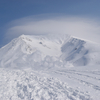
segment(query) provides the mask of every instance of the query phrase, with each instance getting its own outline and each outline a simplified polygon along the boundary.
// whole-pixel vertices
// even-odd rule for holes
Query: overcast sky
[[[51,33],[55,34],[59,33],[63,34],[70,34],[75,36],[78,37],[100,43],[100,18],[100,0],[0,0],[0,47],[2,47],[3,46],[14,38],[17,37],[22,34],[46,34]]]

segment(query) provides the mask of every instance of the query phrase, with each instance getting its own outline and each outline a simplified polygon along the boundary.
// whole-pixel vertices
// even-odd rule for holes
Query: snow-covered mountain
[[[99,69],[100,63],[100,45],[92,42],[74,37],[69,35],[63,34],[51,34],[47,35],[23,35],[13,40],[8,44],[0,49],[0,100],[99,100],[100,98],[99,93],[100,95],[100,67]]]
[[[13,40],[8,44],[4,47],[0,49],[0,66],[3,67],[21,68],[24,67],[34,67],[34,65],[39,66],[46,66],[51,67],[58,66],[66,67],[66,63],[67,65],[68,63],[74,66],[82,66],[94,64],[100,64],[100,60],[99,62],[100,56],[100,47],[98,44],[94,43],[93,43],[79,39],[72,37],[68,35],[49,35],[33,36],[23,35]]]

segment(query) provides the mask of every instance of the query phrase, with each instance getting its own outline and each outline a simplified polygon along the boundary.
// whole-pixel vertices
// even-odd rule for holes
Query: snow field
[[[35,75],[32,71],[27,72],[23,70],[24,71],[20,70],[15,70],[11,71],[6,69],[7,70],[3,69],[0,69],[0,100],[93,100],[90,97],[87,93],[83,93],[80,91],[72,88],[65,83],[60,81],[60,80],[53,78],[48,78],[44,77],[42,78]]]

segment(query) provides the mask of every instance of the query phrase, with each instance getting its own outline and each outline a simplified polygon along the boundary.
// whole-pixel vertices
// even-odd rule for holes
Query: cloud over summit
[[[100,27],[99,22],[93,20],[88,18],[76,17],[67,17],[69,16],[65,17],[66,16],[62,17],[55,17],[49,18],[51,17],[45,18],[41,18],[41,19],[34,17],[28,17],[16,20],[11,23],[10,22],[10,26],[7,30],[6,37],[13,38],[17,37],[23,34],[31,35],[42,34],[60,34],[58,33],[63,34],[68,34],[81,38],[90,40],[95,42],[99,42],[100,44],[99,36],[100,38]]]

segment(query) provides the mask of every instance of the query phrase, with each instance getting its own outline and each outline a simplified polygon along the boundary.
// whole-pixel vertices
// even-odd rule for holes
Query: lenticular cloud
[[[69,34],[77,37],[86,39],[96,42],[100,42],[99,39],[99,35],[100,29],[99,22],[95,21],[92,21],[94,20],[88,18],[74,17],[58,17],[41,19],[34,17],[26,17],[28,18],[24,18],[16,20],[11,23],[10,23],[9,27],[10,26],[7,30],[6,37],[10,39],[13,38],[17,37],[23,34],[24,34],[28,35],[27,34],[31,35],[38,34],[38,35],[41,34]]]

